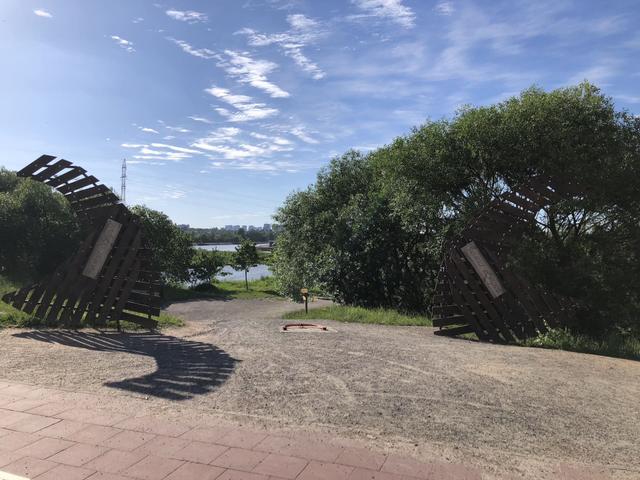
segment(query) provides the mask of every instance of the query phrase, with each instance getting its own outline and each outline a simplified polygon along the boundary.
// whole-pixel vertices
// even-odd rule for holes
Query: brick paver
[[[128,451],[132,451],[145,444],[156,437],[154,434],[134,431],[126,430],[98,443],[101,444],[100,445],[116,449]]]
[[[74,443],[66,440],[56,438],[44,437],[35,442],[16,450],[16,453],[26,456],[29,456],[41,459],[46,459],[74,445]]]
[[[207,465],[197,463],[187,462],[172,473],[165,480],[212,480],[216,479],[224,472],[223,468]]]
[[[421,463],[416,460],[360,448],[345,447],[312,438],[278,435],[248,429],[203,424],[197,427],[152,416],[136,416],[100,410],[98,398],[82,393],[81,408],[75,408],[63,399],[62,392],[0,381],[0,470],[35,480],[406,480],[426,479],[481,480],[478,470],[466,466],[443,463]],[[562,477],[569,480],[586,471],[565,466],[560,469]]]
[[[2,470],[12,474],[28,478],[30,479],[48,471],[57,466],[56,463],[31,457],[23,457],[3,467]]]
[[[109,473],[119,473],[144,459],[146,455],[138,453],[116,450],[110,450],[83,465],[86,467],[100,472]]]
[[[306,460],[294,457],[286,456],[275,454],[270,454],[256,466],[253,471],[262,474],[275,476],[288,479],[296,479],[297,477],[308,464]]]
[[[231,448],[214,460],[211,464],[230,469],[245,471],[252,471],[260,462],[266,458],[268,454],[239,448]]]
[[[125,470],[123,475],[146,480],[154,480],[163,479],[183,465],[185,462],[173,459],[152,456],[148,456],[141,461]]]
[[[83,468],[64,465],[59,465],[37,477],[33,480],[83,480],[95,473],[94,470]]]
[[[172,454],[172,458],[193,462],[206,464],[210,463],[217,458],[223,453],[228,450],[228,447],[222,445],[218,445],[202,442],[191,442],[190,444]]]
[[[83,444],[76,444],[49,458],[50,460],[55,462],[73,466],[81,466],[101,455],[105,453],[106,449],[105,447]]]

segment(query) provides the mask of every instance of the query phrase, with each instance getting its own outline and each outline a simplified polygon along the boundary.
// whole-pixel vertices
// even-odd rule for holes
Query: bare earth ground
[[[335,330],[327,333],[280,333],[281,313],[300,307],[289,302],[273,300],[204,300],[172,304],[167,310],[190,321],[187,327],[163,334],[101,334],[94,331],[75,332],[7,330],[0,332],[0,379],[103,395],[105,404],[122,411],[149,412],[194,419],[215,415],[232,422],[283,430],[301,430],[361,441],[374,448],[413,456],[423,461],[449,461],[481,467],[485,478],[554,478],[554,466],[562,463],[589,466],[614,478],[640,479],[640,362],[558,351],[502,346],[436,337],[428,327],[400,327],[322,322]]]

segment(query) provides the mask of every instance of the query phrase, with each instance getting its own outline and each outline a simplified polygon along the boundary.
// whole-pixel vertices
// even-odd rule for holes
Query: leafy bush
[[[163,273],[166,280],[177,282],[185,282],[190,280],[190,269],[194,255],[193,243],[191,237],[177,227],[166,214],[149,208],[145,206],[134,206],[130,210],[139,216],[142,223],[145,239],[152,251],[152,261],[156,269]]]
[[[80,237],[78,223],[68,203],[61,195],[42,183],[17,177],[15,173],[0,168],[0,274],[24,281],[29,281],[51,273],[63,261],[78,248]]]
[[[337,300],[350,305],[381,307],[418,312],[427,312],[445,241],[455,235],[489,200],[533,174],[542,174],[576,186],[581,193],[543,211],[540,229],[522,240],[522,247],[511,260],[532,282],[572,299],[579,308],[572,330],[602,336],[619,328],[640,330],[640,171],[640,119],[616,110],[611,100],[593,86],[585,82],[579,86],[546,92],[534,87],[517,96],[494,106],[462,109],[450,120],[431,121],[384,147],[365,155],[351,151],[332,161],[309,189],[290,195],[275,217],[282,227],[274,254],[274,270],[280,290],[294,298],[301,287],[320,289]]]
[[[189,268],[189,281],[193,286],[206,285],[210,285],[217,275],[221,273],[225,265],[225,258],[216,251],[211,251],[194,248],[192,257]]]

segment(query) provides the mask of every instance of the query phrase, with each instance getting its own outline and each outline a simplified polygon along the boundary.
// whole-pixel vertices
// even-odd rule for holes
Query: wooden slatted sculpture
[[[501,195],[488,204],[470,224],[447,246],[439,275],[433,310],[434,317],[433,325],[440,328],[435,334],[451,336],[474,332],[480,340],[499,342],[511,342],[533,337],[549,329],[566,323],[570,311],[562,300],[538,287],[533,285],[509,265],[509,255],[521,240],[526,231],[536,227],[536,219],[543,208],[561,199],[572,188],[565,186],[560,188],[548,179],[533,177],[528,183]]]
[[[111,190],[81,168],[63,159],[54,162],[55,156],[43,155],[18,172],[18,176],[29,178],[43,183],[55,189],[67,199],[87,234],[76,253],[57,268],[52,275],[35,284],[5,295],[4,301],[53,325],[77,326],[83,322],[98,326],[106,325],[108,321],[115,321],[120,329],[120,319],[132,322],[149,329],[155,329],[158,323],[150,317],[160,314],[159,280],[161,275],[150,268],[150,251],[146,248],[139,218],[128,210]]]

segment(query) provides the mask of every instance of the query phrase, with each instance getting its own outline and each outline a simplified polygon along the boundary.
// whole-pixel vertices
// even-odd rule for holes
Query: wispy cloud
[[[292,135],[307,143],[312,144],[316,144],[320,142],[312,137],[304,128],[300,127],[295,127],[288,131]]]
[[[208,16],[204,13],[189,10],[187,11],[183,11],[172,9],[168,9],[165,13],[171,18],[189,23],[203,23],[208,21]]]
[[[192,131],[188,129],[183,127],[177,127],[165,125],[165,128],[171,131],[177,132],[180,133],[188,133]]]
[[[120,47],[124,49],[128,52],[131,53],[135,52],[135,50],[133,46],[133,42],[127,40],[119,36],[115,35],[111,35],[111,39],[115,41]]]
[[[230,76],[242,83],[247,83],[254,87],[264,91],[272,97],[277,98],[289,97],[289,93],[284,90],[269,80],[267,76],[279,66],[275,63],[270,61],[253,59],[248,52],[239,52],[231,50],[226,50],[221,54],[207,48],[197,48],[185,41],[175,39],[170,37],[167,39],[178,45],[185,53],[208,60],[213,59],[217,59],[217,65],[221,68]]]
[[[366,13],[358,15],[353,15],[349,18],[355,19],[370,17],[389,20],[405,28],[411,28],[415,26],[415,14],[411,8],[403,4],[401,0],[352,0],[352,3],[356,5],[359,9]]]
[[[51,13],[42,9],[36,9],[32,12],[37,16],[45,18],[51,18],[53,17]]]
[[[279,66],[276,63],[265,60],[256,60],[252,58],[248,52],[239,52],[231,50],[225,50],[226,59],[217,64],[224,69],[226,73],[241,83],[246,83],[258,89],[262,90],[274,98],[282,98],[289,97],[289,93],[285,91],[270,81],[267,76]]]
[[[146,133],[149,133],[158,134],[160,133],[156,130],[152,128],[146,127],[138,127],[140,130]]]
[[[225,117],[230,121],[235,122],[240,122],[263,119],[274,115],[278,113],[277,109],[268,107],[266,104],[254,102],[251,96],[233,94],[228,90],[214,85],[204,91],[233,107],[236,110],[232,112],[225,108],[219,107],[215,109],[219,114]]]
[[[133,154],[133,159],[140,161],[156,160],[178,162],[192,157],[195,155],[202,155],[201,151],[178,146],[160,143],[142,144],[124,143],[120,145],[125,148],[138,150],[134,156]]]
[[[287,16],[287,20],[291,27],[291,29],[285,32],[273,34],[263,34],[249,28],[243,29],[236,33],[247,35],[249,44],[253,46],[264,46],[275,44],[279,46],[285,55],[289,56],[301,69],[310,74],[313,78],[317,80],[321,79],[325,76],[325,72],[305,55],[302,49],[310,43],[321,37],[324,33],[321,29],[318,22],[302,14],[293,14]]]
[[[206,48],[196,48],[191,45],[185,41],[176,39],[174,38],[168,37],[168,39],[177,45],[185,52],[193,56],[205,59],[220,59],[220,56],[214,51],[210,49]]]
[[[188,118],[194,121],[209,124],[213,123],[212,122],[206,118],[198,116],[189,116]]]
[[[454,13],[455,9],[452,2],[448,1],[442,1],[437,4],[434,8],[434,10],[437,14],[441,15],[446,16],[452,15]]]

